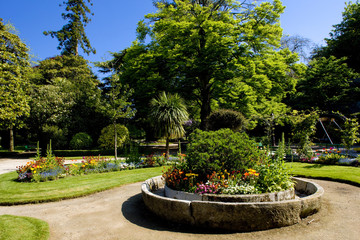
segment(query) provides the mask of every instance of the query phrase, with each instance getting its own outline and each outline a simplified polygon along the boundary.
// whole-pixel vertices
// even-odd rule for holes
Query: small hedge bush
[[[239,112],[231,110],[225,109],[220,109],[211,113],[209,117],[208,118],[208,129],[214,131],[225,128],[228,128],[235,131],[245,128],[246,124],[246,120],[244,116]]]
[[[93,142],[91,136],[84,132],[81,132],[74,135],[70,142],[70,146],[71,148],[76,150],[81,149],[89,149],[91,146]]]
[[[190,143],[188,147],[187,167],[193,171],[202,175],[206,175],[214,171],[216,172],[221,171],[244,171],[259,162],[265,159],[267,157],[257,147],[256,142],[250,139],[245,133],[235,132],[229,129],[220,129],[222,130],[206,132],[206,131],[196,130],[190,137]]]

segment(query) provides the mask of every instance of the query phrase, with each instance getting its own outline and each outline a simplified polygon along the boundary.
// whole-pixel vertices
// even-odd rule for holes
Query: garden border
[[[306,194],[305,197],[277,202],[229,202],[193,201],[168,198],[164,196],[164,181],[161,176],[146,180],[142,185],[142,194],[143,200],[148,209],[158,216],[172,222],[207,228],[228,230],[233,231],[250,231],[263,230],[280,227],[289,226],[298,223],[303,218],[317,212],[321,206],[321,198],[324,192],[323,188],[317,184],[304,179],[292,178],[296,181],[295,190]]]

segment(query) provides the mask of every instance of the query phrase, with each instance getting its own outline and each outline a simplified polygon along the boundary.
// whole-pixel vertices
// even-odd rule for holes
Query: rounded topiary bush
[[[112,124],[111,124],[106,127],[102,129],[101,134],[98,140],[98,142],[101,148],[106,149],[114,149],[115,137],[114,125]],[[116,124],[117,140],[117,147],[122,147],[124,144],[129,138],[129,132],[127,128],[123,125],[120,124]]]
[[[211,113],[208,118],[208,129],[214,131],[225,128],[228,128],[234,130],[234,131],[243,129],[246,125],[246,120],[244,116],[239,112],[231,110],[225,109],[220,109]]]
[[[192,134],[190,136],[190,143],[188,147],[187,163],[187,167],[193,171],[200,174],[208,174],[214,171],[245,171],[246,169],[251,167],[266,157],[263,152],[259,151],[256,142],[250,139],[245,133],[235,132],[229,129],[223,129],[216,131],[205,131],[197,130]]]
[[[93,141],[91,137],[91,136],[84,132],[81,132],[74,135],[70,142],[70,147],[73,149],[79,150],[80,149],[89,149],[92,145]]]

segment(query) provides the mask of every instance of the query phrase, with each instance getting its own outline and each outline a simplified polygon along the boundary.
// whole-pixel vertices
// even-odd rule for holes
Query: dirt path
[[[158,240],[179,239],[183,240],[192,239],[204,239],[208,240],[227,239],[274,239],[329,240],[335,239],[354,240],[360,239],[360,188],[350,185],[326,181],[313,180],[325,188],[322,211],[303,220],[302,222],[293,226],[271,230],[247,233],[223,233],[192,229],[159,220],[146,210],[141,199],[140,188],[141,183],[132,184],[81,198],[50,203],[4,207],[0,207],[0,214],[8,214],[35,217],[46,221],[50,224],[51,239],[84,239],[88,240],[97,239],[137,239],[141,240],[152,239]]]

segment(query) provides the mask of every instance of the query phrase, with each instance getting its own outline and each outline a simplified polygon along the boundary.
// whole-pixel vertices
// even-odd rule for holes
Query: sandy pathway
[[[51,239],[142,239],[154,239],[158,240],[167,239],[215,239],[287,239],[316,240],[321,239],[328,240],[337,239],[356,240],[360,239],[360,188],[346,184],[317,180],[313,180],[325,188],[322,211],[305,219],[299,224],[284,228],[248,233],[226,233],[199,231],[159,220],[146,210],[141,200],[140,187],[141,183],[132,184],[95,194],[85,197],[57,202],[31,205],[0,207],[0,214],[8,214],[35,217],[46,221],[50,224]]]

